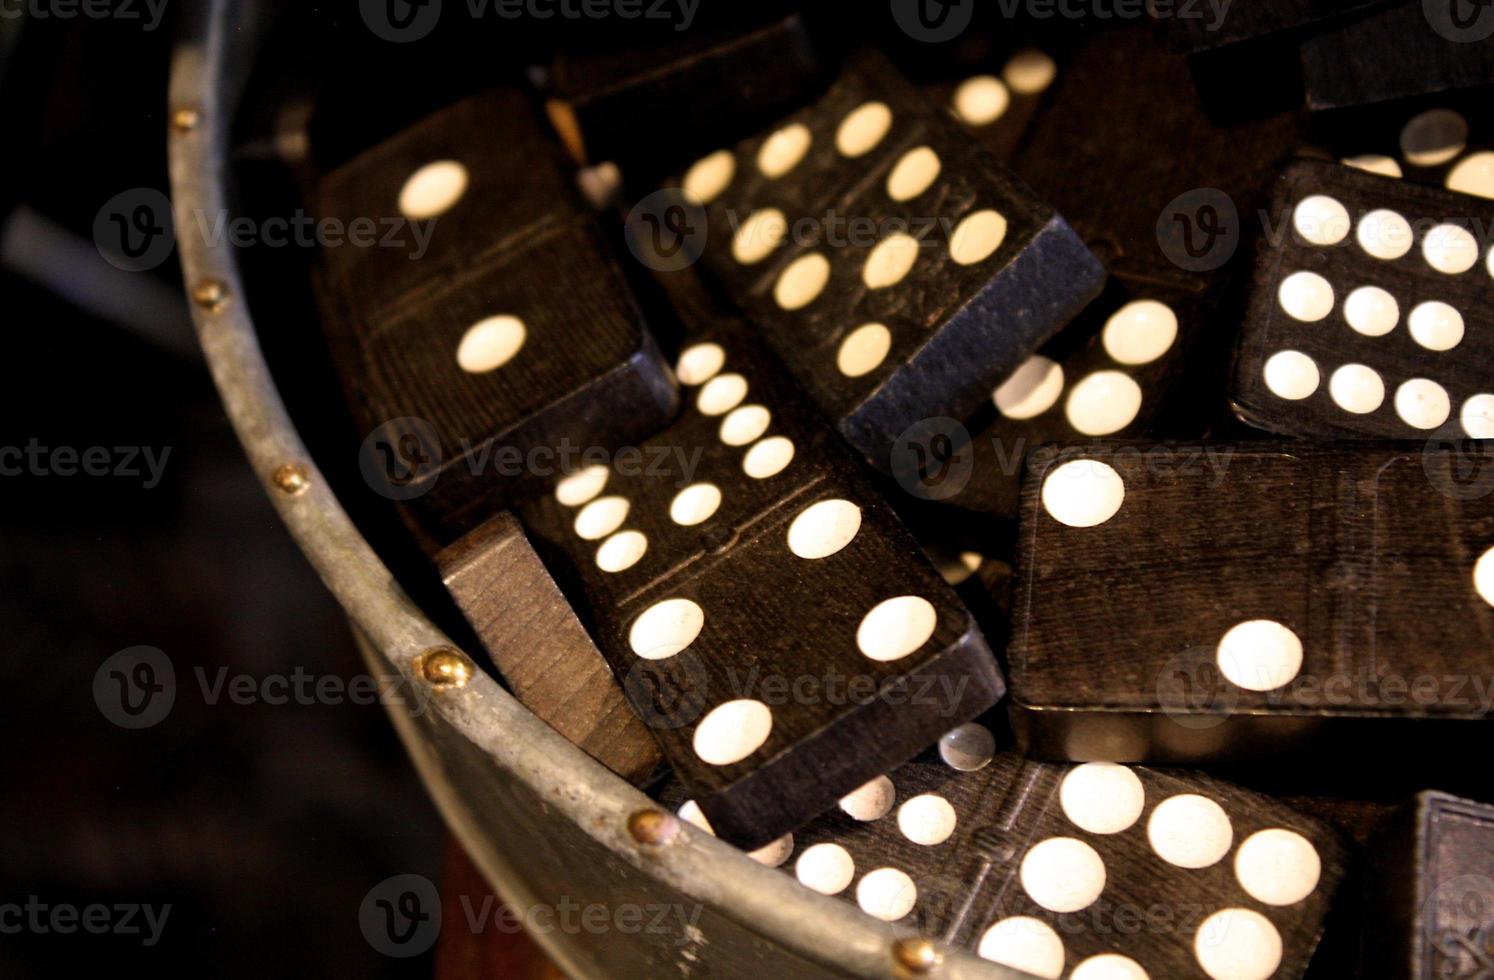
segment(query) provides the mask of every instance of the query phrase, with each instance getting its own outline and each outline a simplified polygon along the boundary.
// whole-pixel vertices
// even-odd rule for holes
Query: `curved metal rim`
[[[734,848],[687,827],[669,846],[641,845],[627,830],[628,817],[655,804],[640,792],[599,765],[520,705],[489,676],[478,670],[464,687],[434,693],[431,707],[444,723],[553,805],[557,814],[644,873],[692,897],[811,962],[862,977],[901,976],[891,953],[892,941],[907,932],[880,924],[841,901],[815,894],[779,871],[761,866]],[[353,524],[316,469],[274,386],[244,301],[235,247],[209,244],[199,236],[180,236],[177,242],[198,336],[227,414],[260,480],[294,538],[363,638],[412,684],[420,683],[416,660],[431,648],[455,645],[415,606]],[[212,214],[228,208],[227,147],[238,76],[254,50],[256,4],[205,0],[187,9],[172,61],[168,108],[170,177],[174,212],[180,227],[200,208]],[[394,711],[396,726],[445,819],[488,878],[511,902],[543,902],[487,848],[476,846],[487,835],[423,750],[420,736]],[[927,975],[946,977],[1011,977],[1020,975],[954,949]],[[272,477],[285,464],[299,465],[307,478],[291,492]],[[566,949],[554,937],[538,936],[552,956],[569,967]],[[199,290],[210,283],[222,288],[217,304]]]

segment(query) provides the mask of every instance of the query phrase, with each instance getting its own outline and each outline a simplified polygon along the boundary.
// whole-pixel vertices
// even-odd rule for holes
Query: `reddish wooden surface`
[[[442,880],[442,928],[435,952],[435,977],[439,980],[564,980],[565,976],[525,932],[500,929],[494,921],[514,921],[510,916],[500,920],[494,913],[502,901],[484,879],[458,843],[449,840]],[[472,915],[487,909],[478,929],[471,928]]]

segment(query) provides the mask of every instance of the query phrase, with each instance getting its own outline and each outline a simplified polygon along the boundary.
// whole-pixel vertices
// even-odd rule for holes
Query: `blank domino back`
[[[1372,736],[1428,741],[1463,739],[1487,716],[1490,691],[1470,681],[1486,677],[1494,639],[1494,475],[1486,455],[1444,453],[1416,447],[1332,448],[1298,444],[1242,443],[1190,449],[1067,451],[1034,465],[1025,484],[1009,662],[1012,718],[1025,749],[1044,758],[1190,762],[1270,755],[1321,737],[1341,743]]]
[[[1318,161],[1299,161],[1284,171],[1270,216],[1277,228],[1261,241],[1253,291],[1239,345],[1231,390],[1238,415],[1252,425],[1286,435],[1322,439],[1488,438],[1494,435],[1494,258],[1488,235],[1494,224],[1494,203]]]
[[[519,701],[602,764],[638,785],[645,785],[660,773],[663,764],[655,739],[643,721],[634,714],[605,661],[524,536],[516,517],[503,511],[436,555],[435,561],[448,591]]]

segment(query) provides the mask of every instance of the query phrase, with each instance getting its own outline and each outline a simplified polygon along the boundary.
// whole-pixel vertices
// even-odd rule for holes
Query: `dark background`
[[[110,196],[136,187],[166,189],[166,88],[176,12],[169,3],[167,20],[152,32],[133,21],[0,18],[1,219],[6,229],[0,296],[4,332],[0,446],[143,447],[171,451],[159,486],[146,490],[143,477],[0,476],[0,629],[8,641],[0,742],[0,905],[36,899],[50,906],[127,903],[171,904],[160,943],[145,949],[139,935],[0,934],[0,977],[77,975],[84,968],[238,977],[430,975],[432,956],[393,960],[372,950],[359,931],[358,907],[369,889],[390,875],[416,873],[441,881],[441,824],[379,705],[209,704],[194,670],[264,677],[296,671],[350,678],[364,670],[341,613],[283,529],[239,449],[190,333],[174,257],[150,273],[115,273],[93,246],[93,218]],[[170,715],[150,729],[126,730],[108,721],[93,699],[94,674],[112,653],[138,644],[160,648],[174,664],[178,692]],[[28,232],[40,218],[67,233],[60,241]],[[26,270],[41,265],[58,281],[39,285]],[[78,304],[113,308],[99,316]]]

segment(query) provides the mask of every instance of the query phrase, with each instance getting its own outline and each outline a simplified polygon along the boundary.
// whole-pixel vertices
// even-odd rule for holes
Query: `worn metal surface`
[[[598,903],[614,911],[627,906],[679,906],[684,914],[667,917],[664,928],[589,934],[550,930],[535,937],[569,974],[586,977],[735,976],[866,977],[924,976],[946,978],[1019,976],[960,952],[895,949],[899,931],[862,914],[842,901],[817,895],[686,824],[665,843],[641,843],[629,832],[628,817],[653,805],[645,796],[597,764],[528,712],[480,670],[462,683],[431,684],[418,659],[427,651],[452,644],[409,599],[351,522],[310,458],[270,379],[247,309],[233,246],[211,246],[200,236],[179,236],[178,244],[198,335],[227,412],[257,473],[295,539],[352,620],[373,671],[399,671],[409,683],[430,690],[424,712],[390,705],[396,728],[445,818],[491,884],[516,906]],[[184,13],[184,34],[174,54],[168,116],[173,207],[180,226],[198,209],[214,214],[228,207],[227,143],[232,112],[260,30],[261,5],[230,0],[200,0]]]

